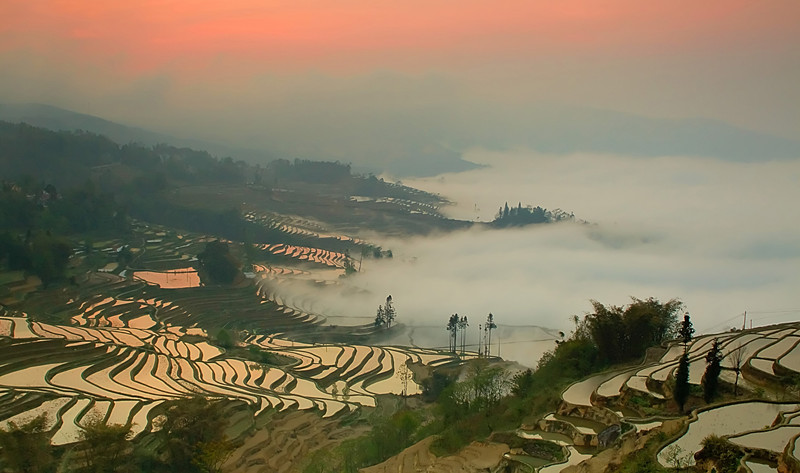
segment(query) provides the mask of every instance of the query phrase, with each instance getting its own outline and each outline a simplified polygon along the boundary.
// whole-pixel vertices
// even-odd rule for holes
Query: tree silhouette
[[[450,351],[455,353],[457,349],[457,340],[458,326],[460,320],[457,313],[451,315],[448,322],[447,329],[450,333]]]
[[[681,412],[684,412],[684,407],[689,396],[690,391],[689,380],[689,361],[688,354],[684,353],[681,357],[679,363],[675,376],[675,388],[673,394],[674,399],[678,405]]]
[[[684,345],[684,351],[686,351],[689,342],[690,342],[695,331],[691,322],[689,313],[685,311],[684,317],[679,330],[679,335]]]
[[[491,333],[493,329],[497,328],[497,326],[494,322],[494,317],[492,313],[489,313],[485,326],[488,333],[488,337],[486,347],[486,357],[490,356],[491,352]]]
[[[465,350],[466,328],[469,326],[467,317],[463,316],[458,323],[458,327],[461,332],[461,352],[463,356]]]
[[[383,326],[386,322],[385,316],[385,312],[383,306],[379,305],[376,316],[374,322],[374,326],[377,327]]]
[[[719,383],[719,376],[721,372],[721,362],[723,358],[722,352],[719,345],[719,340],[715,338],[710,349],[706,355],[707,366],[702,380],[704,395],[704,399],[706,403],[711,403],[717,394]]]
[[[53,471],[53,460],[49,440],[49,434],[46,414],[42,414],[24,424],[18,425],[13,422],[8,422],[8,427],[0,430],[0,466],[5,466],[9,470],[2,470],[29,473],[35,473]]]
[[[742,368],[747,358],[747,354],[744,346],[740,342],[737,347],[729,353],[728,358],[732,368],[736,374],[734,389],[734,395],[738,397],[738,382]]]
[[[393,300],[391,295],[388,295],[384,306],[384,315],[387,327],[390,328],[392,324],[396,317],[396,312],[393,306]]]

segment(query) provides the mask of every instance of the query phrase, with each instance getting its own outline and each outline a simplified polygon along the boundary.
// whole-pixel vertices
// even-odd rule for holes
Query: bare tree
[[[398,370],[399,376],[403,386],[402,395],[404,398],[408,396],[408,382],[412,379],[413,375],[406,363],[403,363]]]
[[[673,444],[664,449],[663,456],[667,463],[671,465],[676,472],[687,468],[691,465],[691,461],[693,457],[692,453],[687,451],[675,444]]]
[[[738,381],[744,364],[747,360],[747,353],[744,346],[739,342],[736,348],[731,351],[728,355],[728,360],[732,368],[736,374],[734,389],[734,395],[738,397]]]

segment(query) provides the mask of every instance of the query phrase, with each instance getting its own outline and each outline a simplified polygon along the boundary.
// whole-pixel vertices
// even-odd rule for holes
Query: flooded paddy
[[[746,434],[741,436],[731,437],[729,440],[733,443],[750,448],[758,448],[780,453],[790,441],[795,436],[800,433],[800,426],[794,425],[784,425],[768,430],[755,432]]]
[[[792,412],[800,409],[800,405],[792,403],[784,404],[776,404],[761,402],[745,402],[741,403],[728,405],[707,411],[701,412],[696,420],[690,423],[687,432],[669,445],[677,445],[687,452],[695,453],[701,449],[701,441],[710,434],[723,435],[729,435],[761,429],[771,424],[781,412]],[[664,448],[658,455],[659,462],[667,468],[668,464],[663,456]]]
[[[201,282],[197,271],[193,269],[175,269],[177,270],[159,271],[136,271],[132,274],[134,278],[140,279],[152,284],[156,284],[165,289],[175,289],[182,288],[199,287]]]
[[[596,375],[571,385],[562,393],[562,399],[567,403],[578,406],[592,406],[591,397],[597,388],[605,382],[619,375],[617,371]]]

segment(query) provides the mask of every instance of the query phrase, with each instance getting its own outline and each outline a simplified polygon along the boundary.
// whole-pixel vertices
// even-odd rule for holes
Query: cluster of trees
[[[35,234],[28,233],[23,238],[14,233],[4,232],[0,234],[0,265],[4,265],[12,271],[24,271],[39,277],[45,287],[51,283],[66,276],[66,271],[72,250],[72,246],[68,239],[52,235],[48,232]]]
[[[233,451],[234,446],[225,436],[226,421],[224,412],[217,403],[197,397],[173,402],[167,408],[158,432],[149,435],[145,442],[132,442],[131,425],[107,425],[98,419],[89,421],[82,429],[79,442],[67,448],[53,447],[49,444],[46,415],[42,415],[22,425],[11,424],[6,430],[0,429],[0,471],[8,471],[30,473],[49,473],[57,471],[65,471],[79,473],[132,473],[143,472],[166,473],[177,471],[191,473],[219,473],[222,465]]]
[[[667,340],[672,339],[677,335],[678,323],[677,315],[683,307],[683,303],[675,299],[663,303],[653,298],[643,300],[632,297],[632,303],[625,307],[617,306],[607,306],[595,300],[590,301],[595,311],[586,315],[581,319],[575,316],[576,329],[574,338],[589,342],[596,347],[598,360],[601,364],[613,364],[636,359],[644,355],[647,348],[658,345]]]
[[[393,300],[390,294],[386,299],[384,306],[379,305],[374,322],[374,327],[385,327],[386,329],[390,328],[396,317],[396,311],[393,305]]]
[[[466,375],[463,381],[454,382],[443,391],[440,397],[440,405],[446,422],[455,421],[471,413],[485,412],[489,408],[498,404],[501,398],[510,392],[512,385],[507,369],[499,365],[491,365],[486,359],[477,359],[468,366]]]
[[[521,226],[533,224],[548,223],[569,220],[574,220],[574,214],[565,212],[558,209],[551,211],[541,207],[523,206],[519,202],[517,207],[509,207],[507,201],[504,206],[500,208],[491,224],[496,227]]]
[[[351,165],[338,162],[326,162],[296,159],[292,162],[285,159],[279,159],[273,161],[266,166],[265,174],[271,174],[275,181],[280,180],[298,181],[318,184],[325,183],[337,183],[351,178]]]
[[[466,345],[466,330],[469,325],[467,316],[460,317],[457,313],[450,316],[446,328],[449,333],[449,350],[453,353],[457,353],[460,345],[461,355],[465,353]],[[491,332],[498,327],[494,321],[493,313],[489,313],[485,324],[478,326],[479,337],[478,338],[478,347],[477,352],[479,357],[489,357],[491,350]]]
[[[123,232],[129,230],[125,209],[114,203],[113,196],[100,191],[90,180],[78,187],[60,193],[54,185],[31,182],[20,184],[4,181],[0,193],[0,227],[21,232],[42,230],[65,235],[79,233],[106,232]]]
[[[428,399],[436,398],[437,421],[431,424],[437,428],[438,437],[433,446],[437,454],[453,453],[476,438],[484,438],[498,427],[510,427],[520,419],[519,412],[510,412],[508,408],[515,401],[509,395],[514,389],[514,382],[505,366],[491,361],[485,358],[470,360],[464,373],[460,375],[454,373],[450,376],[438,374],[423,383],[423,396]]]
[[[678,331],[680,339],[684,346],[684,350],[675,373],[675,386],[673,392],[673,397],[680,410],[683,411],[691,392],[689,384],[689,374],[690,362],[688,354],[688,345],[692,338],[694,331],[689,314],[686,313]],[[703,398],[706,403],[711,403],[718,397],[720,388],[719,379],[722,369],[721,363],[725,357],[722,350],[719,340],[715,338],[705,357],[706,367],[701,382],[703,393]],[[742,370],[747,359],[747,353],[743,345],[738,345],[729,352],[728,357],[731,368],[736,374],[734,385],[734,396],[738,396],[738,381]]]
[[[461,353],[463,354],[465,350],[466,329],[469,325],[467,316],[459,317],[457,313],[451,315],[446,328],[450,332],[449,343],[449,349],[452,353],[456,353],[460,343],[461,347]],[[459,331],[461,334],[461,339],[459,344]]]
[[[94,175],[103,174],[114,166],[123,165],[140,177],[155,176],[154,183],[167,178],[189,183],[216,182],[244,182],[246,168],[245,163],[228,158],[218,159],[206,152],[166,145],[146,146],[135,143],[120,145],[102,135],[81,131],[53,131],[28,125],[23,123],[15,124],[0,121],[0,144],[4,151],[0,166],[0,175],[16,178],[27,175],[60,187],[78,186]],[[109,184],[117,186],[125,181],[114,181]]]
[[[241,265],[234,256],[230,253],[230,249],[227,243],[217,240],[206,244],[204,251],[197,255],[199,264],[198,273],[205,284],[228,285],[235,283],[242,276]]]

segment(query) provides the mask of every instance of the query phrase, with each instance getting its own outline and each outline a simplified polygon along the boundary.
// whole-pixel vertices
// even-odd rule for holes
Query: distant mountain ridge
[[[42,104],[0,104],[0,120],[25,123],[53,130],[83,130],[103,135],[120,144],[135,142],[145,145],[165,144],[208,151],[213,155],[264,164],[277,158],[300,158],[323,161],[339,160],[351,164],[355,172],[379,174],[385,172],[400,178],[431,176],[474,169],[481,166],[465,160],[462,154],[471,149],[507,150],[526,149],[549,154],[589,153],[643,157],[672,156],[693,156],[713,158],[731,162],[752,162],[800,159],[800,141],[743,129],[719,120],[696,118],[654,118],[610,110],[541,103],[527,108],[488,111],[464,109],[455,114],[463,119],[416,123],[411,116],[400,121],[390,120],[371,123],[371,133],[360,133],[333,144],[308,134],[312,147],[297,147],[307,152],[293,152],[296,143],[277,138],[274,144],[266,143],[263,150],[192,139],[183,139],[136,127],[127,126],[97,117]]]
[[[219,157],[231,157],[235,159],[261,163],[274,159],[268,152],[228,146],[224,144],[199,140],[178,138],[137,127],[127,126],[92,115],[75,112],[44,104],[26,103],[17,104],[0,104],[0,120],[15,123],[23,122],[31,125],[56,131],[82,130],[102,135],[119,144],[136,143],[150,146],[158,144],[167,144],[180,147],[187,147],[199,150],[204,150]]]

